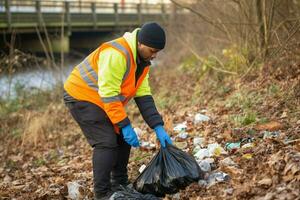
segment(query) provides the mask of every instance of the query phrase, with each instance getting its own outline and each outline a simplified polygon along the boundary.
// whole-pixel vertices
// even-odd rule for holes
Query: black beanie
[[[166,38],[165,33],[162,27],[158,24],[154,22],[150,22],[146,23],[142,26],[140,31],[138,33],[138,41],[143,44],[150,47],[157,49],[163,49],[165,46]]]

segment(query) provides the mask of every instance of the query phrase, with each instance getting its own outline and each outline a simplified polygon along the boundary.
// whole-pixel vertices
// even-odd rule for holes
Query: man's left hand
[[[172,144],[172,142],[169,136],[162,125],[159,125],[154,128],[154,129],[156,133],[156,135],[159,140],[162,147],[165,148],[166,146],[166,141],[168,144]]]

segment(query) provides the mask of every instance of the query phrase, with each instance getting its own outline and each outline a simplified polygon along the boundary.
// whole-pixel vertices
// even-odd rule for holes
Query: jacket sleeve
[[[112,48],[107,48],[99,54],[98,69],[98,84],[99,88],[98,92],[102,101],[104,105],[104,110],[113,124],[117,125],[120,129],[130,123],[124,107],[122,103],[121,90],[121,86],[123,77],[126,71],[126,59],[121,53],[116,50]]]
[[[144,119],[148,125],[150,127],[153,129],[158,125],[164,125],[164,124],[163,120],[156,107],[154,101],[153,97],[150,95],[144,95],[146,96],[135,97],[135,101]]]

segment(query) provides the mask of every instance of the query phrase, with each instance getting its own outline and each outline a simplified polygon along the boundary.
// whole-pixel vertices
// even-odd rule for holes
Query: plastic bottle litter
[[[199,163],[200,169],[204,172],[210,172],[211,171],[211,167],[209,162],[205,160],[201,160]]]
[[[68,193],[68,197],[73,200],[76,200],[82,198],[83,196],[80,191],[84,191],[81,189],[79,189],[83,187],[78,183],[76,182],[69,182],[67,183]]]
[[[178,124],[174,127],[174,129],[173,130],[178,133],[185,132],[187,128],[186,122]]]
[[[194,121],[195,124],[206,121],[209,121],[210,119],[211,118],[207,116],[199,113],[198,112],[195,116]]]
[[[201,137],[197,137],[193,138],[193,144],[194,146],[199,145],[200,145],[200,146],[204,143],[205,139]]]

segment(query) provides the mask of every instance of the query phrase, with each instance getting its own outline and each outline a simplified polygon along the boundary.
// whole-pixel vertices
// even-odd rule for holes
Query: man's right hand
[[[122,128],[122,132],[124,140],[130,145],[134,147],[138,147],[139,145],[139,141],[135,132],[131,125],[131,124],[128,125]]]

